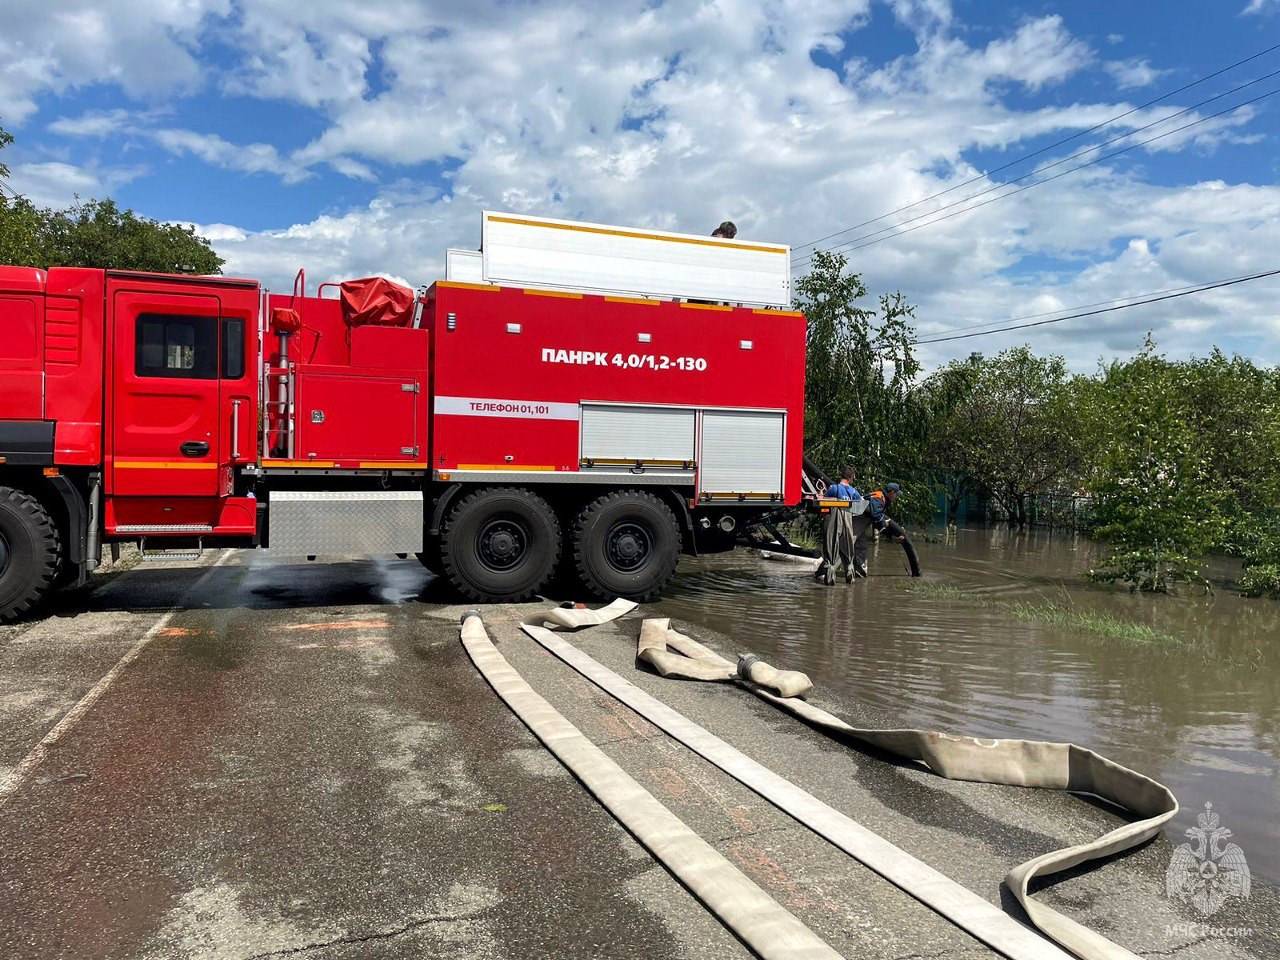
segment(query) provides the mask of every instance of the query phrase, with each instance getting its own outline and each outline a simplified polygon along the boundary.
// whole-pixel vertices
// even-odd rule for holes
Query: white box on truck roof
[[[786,308],[791,300],[790,249],[787,245],[720,238],[486,211],[482,223],[481,274],[485,283],[655,297],[673,297]],[[449,279],[474,279],[475,261],[460,251],[451,251]]]

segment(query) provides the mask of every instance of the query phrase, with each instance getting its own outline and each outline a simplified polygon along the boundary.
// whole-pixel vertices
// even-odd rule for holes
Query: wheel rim
[[[8,543],[3,533],[0,533],[0,578],[6,573],[10,562],[10,551]]]
[[[645,526],[632,520],[626,520],[615,524],[611,527],[606,537],[605,548],[606,557],[611,567],[620,572],[633,573],[642,569],[651,561],[653,554],[653,544],[650,530]]]
[[[496,573],[508,573],[522,565],[530,554],[531,537],[529,529],[519,518],[508,516],[501,516],[488,519],[477,532],[476,554],[484,568]]]

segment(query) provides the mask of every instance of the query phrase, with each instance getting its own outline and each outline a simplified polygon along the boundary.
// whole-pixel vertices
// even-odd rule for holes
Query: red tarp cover
[[[341,310],[347,326],[352,328],[364,325],[393,326],[408,326],[412,316],[414,292],[410,289],[378,276],[343,282],[340,286]]]

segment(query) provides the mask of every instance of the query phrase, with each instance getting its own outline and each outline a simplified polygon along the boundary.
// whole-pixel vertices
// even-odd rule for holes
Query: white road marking
[[[72,729],[105,693],[127,666],[137,658],[156,635],[167,626],[174,616],[185,608],[180,604],[172,607],[153,625],[71,709],[20,762],[0,785],[0,808],[11,797],[45,758],[50,748]],[[234,552],[228,548],[184,594],[184,599],[201,586]]]

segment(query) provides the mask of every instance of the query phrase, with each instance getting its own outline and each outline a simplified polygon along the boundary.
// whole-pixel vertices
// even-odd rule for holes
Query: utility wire
[[[1276,70],[1154,121],[1095,145],[1090,146],[1012,179],[995,184],[977,193],[900,222],[889,225],[871,233],[842,242],[826,249],[835,250],[870,239],[990,194],[1123,140],[1156,126],[1160,125],[1199,108],[1280,74],[1280,70]],[[798,258],[793,258],[793,262],[811,259],[814,251]],[[1198,122],[1216,117],[1221,113],[1203,118]],[[1248,104],[1241,104],[1230,109],[1235,109]]]
[[[843,248],[852,243],[858,244],[849,248],[849,253],[891,239],[972,211],[1030,189],[1053,181],[1069,174],[1128,152],[1138,147],[1148,144],[1255,103],[1280,92],[1279,87],[1244,102],[1198,119],[1165,132],[1095,158],[1041,180],[1026,184],[1008,192],[930,220],[910,226],[884,236],[871,235],[859,244],[856,239],[829,249],[833,250]],[[1017,181],[1010,181],[982,193],[942,208],[926,216],[933,216],[950,208],[977,198],[985,194],[1008,186]],[[811,254],[802,259],[812,259]]]
[[[1280,269],[1200,285],[1194,288],[1139,300],[1129,303],[1028,323],[1016,324],[985,331],[971,332],[919,340],[918,345],[933,344],[1034,327],[1113,312],[1143,305],[1169,300],[1280,275]]]
[[[1187,90],[1259,58],[1280,48],[1280,44],[1276,44],[1251,56],[1238,61],[1173,90],[1169,91],[1087,129],[1063,138],[1044,147],[1023,155],[944,190],[922,199],[905,205],[885,214],[833,233],[795,246],[792,251],[805,248],[845,234],[946,195],[1034,157],[1045,153],[1071,141],[1102,129],[1120,120],[1170,97]]]
[[[1130,301],[1139,297],[1152,297],[1165,294],[1198,289],[1204,282],[1140,293],[1106,300],[1074,305],[1032,314],[1028,314],[997,320],[943,327],[930,336],[961,331],[978,330],[982,328],[1010,324],[1042,317],[1056,316],[1066,311],[1082,310]]]

